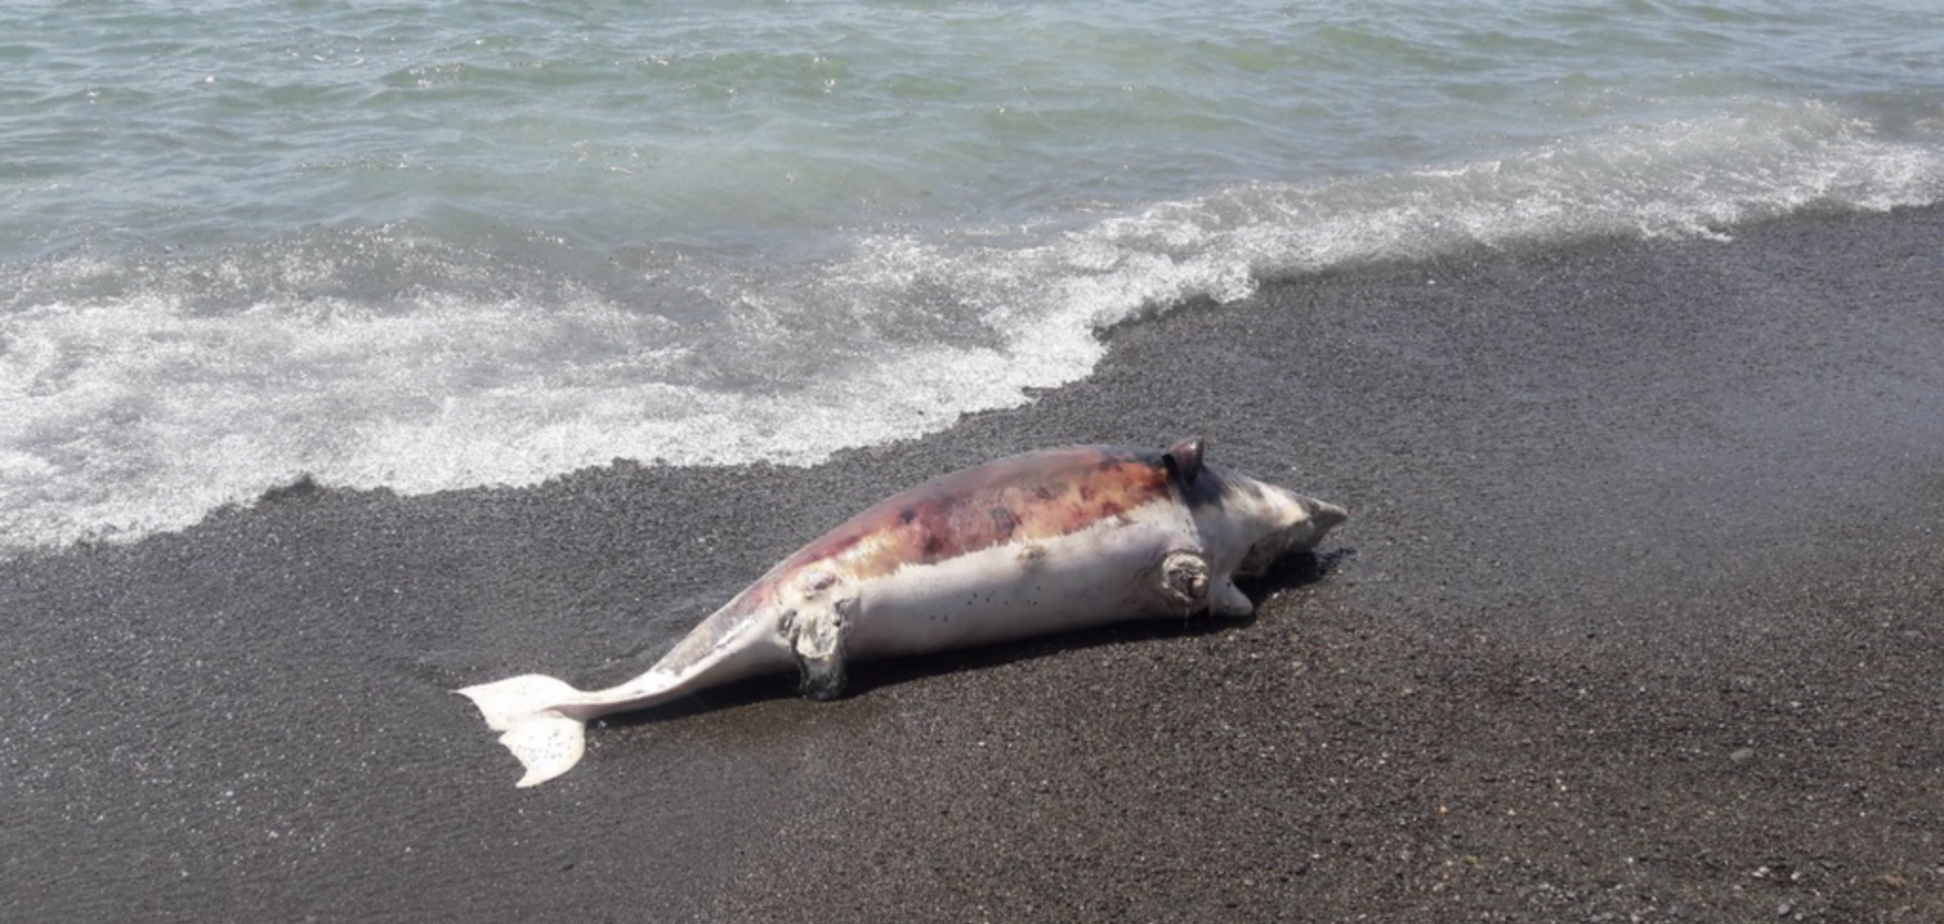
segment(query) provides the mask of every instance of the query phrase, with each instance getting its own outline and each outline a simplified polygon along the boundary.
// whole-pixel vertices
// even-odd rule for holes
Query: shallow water
[[[620,456],[667,463],[818,460],[836,449],[911,436],[1089,374],[1106,326],[1201,297],[1244,298],[1260,280],[1367,261],[1565,242],[1590,236],[1731,236],[1738,224],[1808,211],[1879,209],[1944,199],[1944,34],[1927,4],[1446,2],[1398,4],[649,3],[116,3],[13,4],[0,17],[0,466],[0,548],[40,547],[175,528],[307,471],[326,483],[422,491],[535,480]]]

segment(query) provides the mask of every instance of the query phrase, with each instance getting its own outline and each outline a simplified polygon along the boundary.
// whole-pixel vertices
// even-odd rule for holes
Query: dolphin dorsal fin
[[[1202,469],[1204,445],[1202,438],[1195,436],[1182,439],[1169,448],[1164,455],[1164,460],[1170,470],[1184,486],[1193,486]]]

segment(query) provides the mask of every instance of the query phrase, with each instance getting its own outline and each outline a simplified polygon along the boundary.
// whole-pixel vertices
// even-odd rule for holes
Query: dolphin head
[[[1279,560],[1292,553],[1311,551],[1331,528],[1347,520],[1348,514],[1342,507],[1243,476],[1232,475],[1231,479],[1251,483],[1259,500],[1243,500],[1242,504],[1255,503],[1262,509],[1257,515],[1263,526],[1236,567],[1236,574],[1253,577],[1265,574]]]
[[[1201,440],[1189,439],[1176,444],[1165,454],[1193,514],[1212,567],[1220,574],[1261,575],[1287,554],[1312,550],[1330,529],[1349,518],[1347,512],[1339,506],[1203,462]]]

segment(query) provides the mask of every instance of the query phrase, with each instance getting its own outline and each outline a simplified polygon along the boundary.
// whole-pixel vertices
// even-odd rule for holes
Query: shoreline
[[[286,491],[179,533],[0,561],[0,637],[16,660],[0,717],[9,904],[25,919],[518,921],[550,916],[680,919],[1316,920],[1597,920],[1919,920],[1943,917],[1944,731],[1936,714],[1944,677],[1944,411],[1944,207],[1872,215],[1804,216],[1736,229],[1733,241],[1611,242],[1344,270],[1267,284],[1246,302],[1184,307],[1110,332],[1110,353],[1089,379],[916,440],[848,451],[817,467],[650,468],[624,463],[526,487],[400,498],[383,491]],[[1194,431],[1209,439],[1209,459],[1350,508],[1327,575],[1269,598],[1252,621],[1182,630],[1131,627],[860,670],[861,692],[831,705],[790,698],[787,682],[724,691],[656,716],[593,728],[581,767],[537,791],[515,791],[513,763],[452,687],[532,670],[586,684],[624,677],[781,557],[864,505],[929,476],[1010,452],[1077,442],[1163,444]]]

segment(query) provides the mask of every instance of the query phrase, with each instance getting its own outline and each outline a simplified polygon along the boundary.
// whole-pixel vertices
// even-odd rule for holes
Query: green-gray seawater
[[[1933,4],[1779,2],[1084,3],[147,2],[9,3],[0,18],[0,550],[169,529],[307,471],[325,482],[418,491],[533,480],[621,456],[676,464],[761,459],[809,463],[837,449],[914,435],[1089,374],[1103,327],[1196,298],[1242,298],[1259,280],[1369,261],[1559,243],[1595,236],[1732,235],[1737,224],[1815,210],[1879,209],[1944,199],[1944,36]]]

